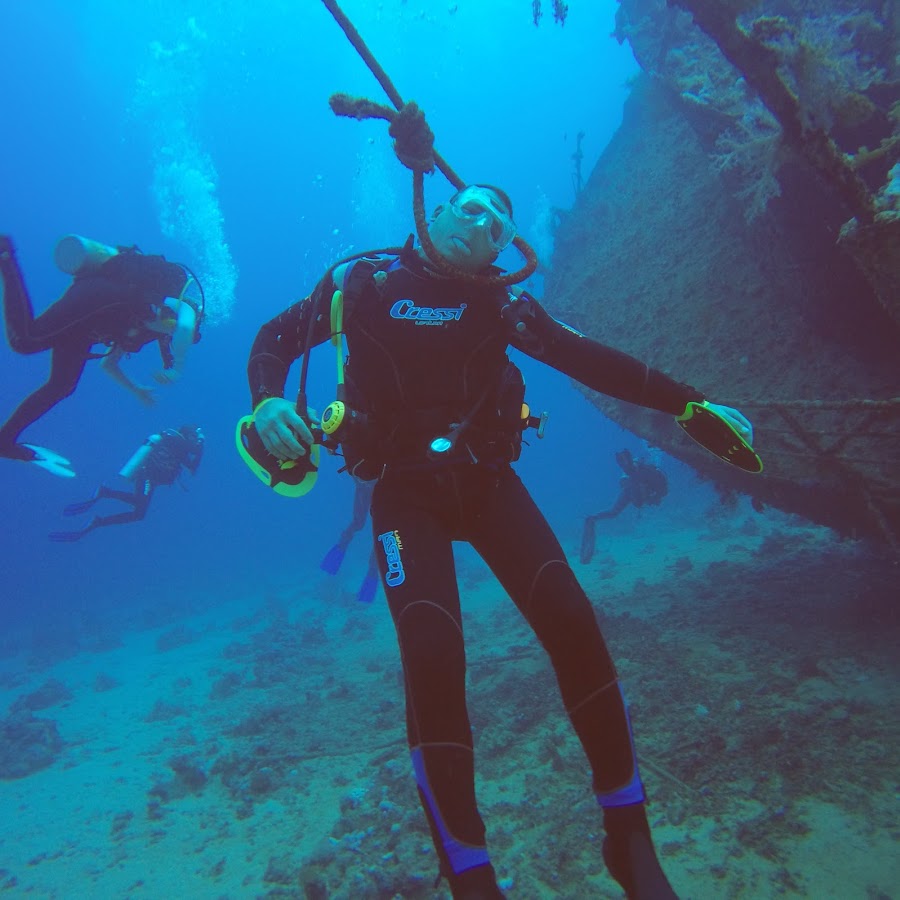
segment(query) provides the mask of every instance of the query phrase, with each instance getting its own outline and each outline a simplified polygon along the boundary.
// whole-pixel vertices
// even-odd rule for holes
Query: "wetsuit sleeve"
[[[330,337],[330,319],[327,305],[321,301],[327,295],[329,299],[334,289],[334,284],[329,274],[320,282],[310,296],[294,304],[259,329],[251,349],[247,371],[253,409],[267,397],[283,397],[288,373],[292,364],[303,353],[310,325],[310,317],[315,314],[316,320],[313,324],[311,348],[322,343]]]
[[[598,342],[551,317],[537,301],[526,295],[508,306],[503,316],[513,327],[510,344],[531,357],[547,364],[591,389],[615,398],[674,415],[681,415],[689,401],[703,402],[704,395],[691,386],[681,383],[627,354]]]

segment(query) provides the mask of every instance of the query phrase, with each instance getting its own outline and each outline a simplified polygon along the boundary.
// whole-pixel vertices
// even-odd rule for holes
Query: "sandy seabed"
[[[364,562],[332,580],[323,575],[303,592],[276,584],[264,596],[204,604],[152,627],[124,627],[101,646],[56,660],[12,642],[0,666],[0,702],[56,723],[63,745],[50,765],[24,777],[0,780],[0,895],[56,898],[408,898],[447,897],[413,787],[405,744],[398,653],[382,595],[369,607],[353,600]],[[750,517],[740,510],[695,529],[605,536],[591,565],[573,564],[597,610],[629,698],[659,856],[681,898],[797,897],[875,900],[898,897],[898,620],[896,562],[780,514]],[[469,653],[470,710],[475,731],[480,802],[498,875],[509,898],[620,898],[600,859],[601,817],[592,797],[586,761],[563,713],[550,668],[532,635],[481,563],[462,552],[459,562]]]

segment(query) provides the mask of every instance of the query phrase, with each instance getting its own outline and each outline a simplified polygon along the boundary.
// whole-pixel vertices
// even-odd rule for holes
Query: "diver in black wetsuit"
[[[97,502],[106,499],[118,500],[132,507],[131,511],[105,516],[95,516],[84,528],[77,531],[51,533],[48,538],[55,542],[75,542],[97,528],[130,523],[144,518],[155,490],[158,486],[174,484],[183,469],[195,475],[202,459],[205,438],[200,426],[183,424],[178,430],[168,429],[150,436],[125,465],[119,474],[133,482],[133,491],[119,491],[101,484],[91,498],[65,507],[63,514],[69,516],[85,513],[91,510]]]
[[[580,556],[582,564],[588,564],[594,556],[596,521],[615,518],[631,504],[639,509],[646,505],[659,505],[668,492],[668,480],[661,469],[641,459],[634,459],[629,450],[623,449],[615,454],[616,461],[625,474],[620,480],[620,493],[610,509],[587,516],[584,523]]]
[[[416,780],[441,863],[455,899],[502,897],[487,850],[485,829],[476,804],[472,734],[466,704],[466,662],[459,597],[451,541],[466,540],[477,550],[527,620],[551,659],[569,717],[589,760],[606,830],[603,855],[612,874],[631,898],[674,898],[653,848],[626,707],[615,669],[591,606],[548,523],[509,464],[520,455],[524,386],[505,354],[510,345],[600,392],[676,416],[704,395],[629,356],[598,343],[553,319],[533,297],[469,278],[446,276],[409,241],[398,258],[359,261],[330,271],[311,294],[260,328],[250,353],[248,374],[257,431],[268,452],[283,460],[304,457],[313,438],[307,423],[283,395],[288,369],[303,350],[312,318],[312,345],[330,338],[329,304],[336,288],[344,290],[347,404],[360,414],[342,445],[348,468],[358,477],[376,479],[371,512],[382,580],[398,637],[405,681],[408,737]],[[515,234],[510,201],[500,189],[473,184],[436,210],[427,232],[440,255],[465,273],[491,273],[494,260]],[[709,405],[743,433],[751,436],[750,424],[736,410]]]
[[[42,448],[19,443],[19,434],[75,390],[87,360],[97,357],[90,351],[95,344],[105,344],[109,349],[102,355],[104,371],[148,406],[154,403],[152,389],[132,382],[119,366],[120,360],[151,342],[158,341],[164,367],[153,377],[162,384],[176,381],[181,373],[187,350],[199,337],[201,309],[182,296],[189,278],[184,268],[159,256],[144,255],[134,248],[122,248],[100,265],[75,276],[67,291],[39,316],[35,315],[9,236],[0,236],[0,273],[3,285],[3,310],[8,341],[12,350],[26,355],[51,350],[51,369],[47,382],[22,401],[0,430],[0,456],[39,464],[56,456]],[[47,466],[54,474],[70,474]]]

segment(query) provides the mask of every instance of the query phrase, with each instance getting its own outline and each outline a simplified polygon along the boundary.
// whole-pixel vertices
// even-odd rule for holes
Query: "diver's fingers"
[[[294,435],[298,436],[300,440],[304,445],[309,446],[314,442],[313,436],[307,424],[295,411],[291,410],[290,415],[285,422]]]
[[[295,459],[306,454],[306,446],[313,444],[313,437],[307,425],[297,413],[292,403],[281,398],[274,398],[259,406],[255,416],[255,420],[257,431],[266,449],[279,459]]]
[[[741,413],[735,409],[726,407],[728,414],[734,425],[748,441],[752,442],[753,428],[749,420]]]
[[[264,432],[259,432],[267,451],[279,459],[294,459],[301,455],[305,452],[294,434],[289,428],[274,423]]]
[[[733,426],[748,442],[752,444],[753,434],[753,430],[752,425],[748,419],[736,409],[718,404],[709,403],[709,408],[711,409]]]
[[[294,459],[306,454],[306,448],[299,438],[296,431],[282,422],[279,422],[276,426],[273,441],[279,452],[275,454],[281,458]]]

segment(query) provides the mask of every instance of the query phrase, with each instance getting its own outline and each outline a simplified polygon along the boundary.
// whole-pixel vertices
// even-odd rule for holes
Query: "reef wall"
[[[621,0],[617,35],[630,42],[644,71],[633,87],[621,127],[593,171],[572,212],[562,216],[546,287],[555,315],[706,392],[713,401],[737,406],[753,420],[764,475],[748,476],[697,448],[667,417],[587,392],[595,406],[635,433],[685,461],[725,490],[735,490],[842,531],[900,547],[900,179],[900,87],[895,5],[872,2],[850,15],[837,11],[837,3],[713,3],[719,27],[737,32],[744,52],[739,69],[683,6],[708,7],[705,0],[668,5],[662,0]],[[777,103],[765,96],[767,80],[784,94]]]

